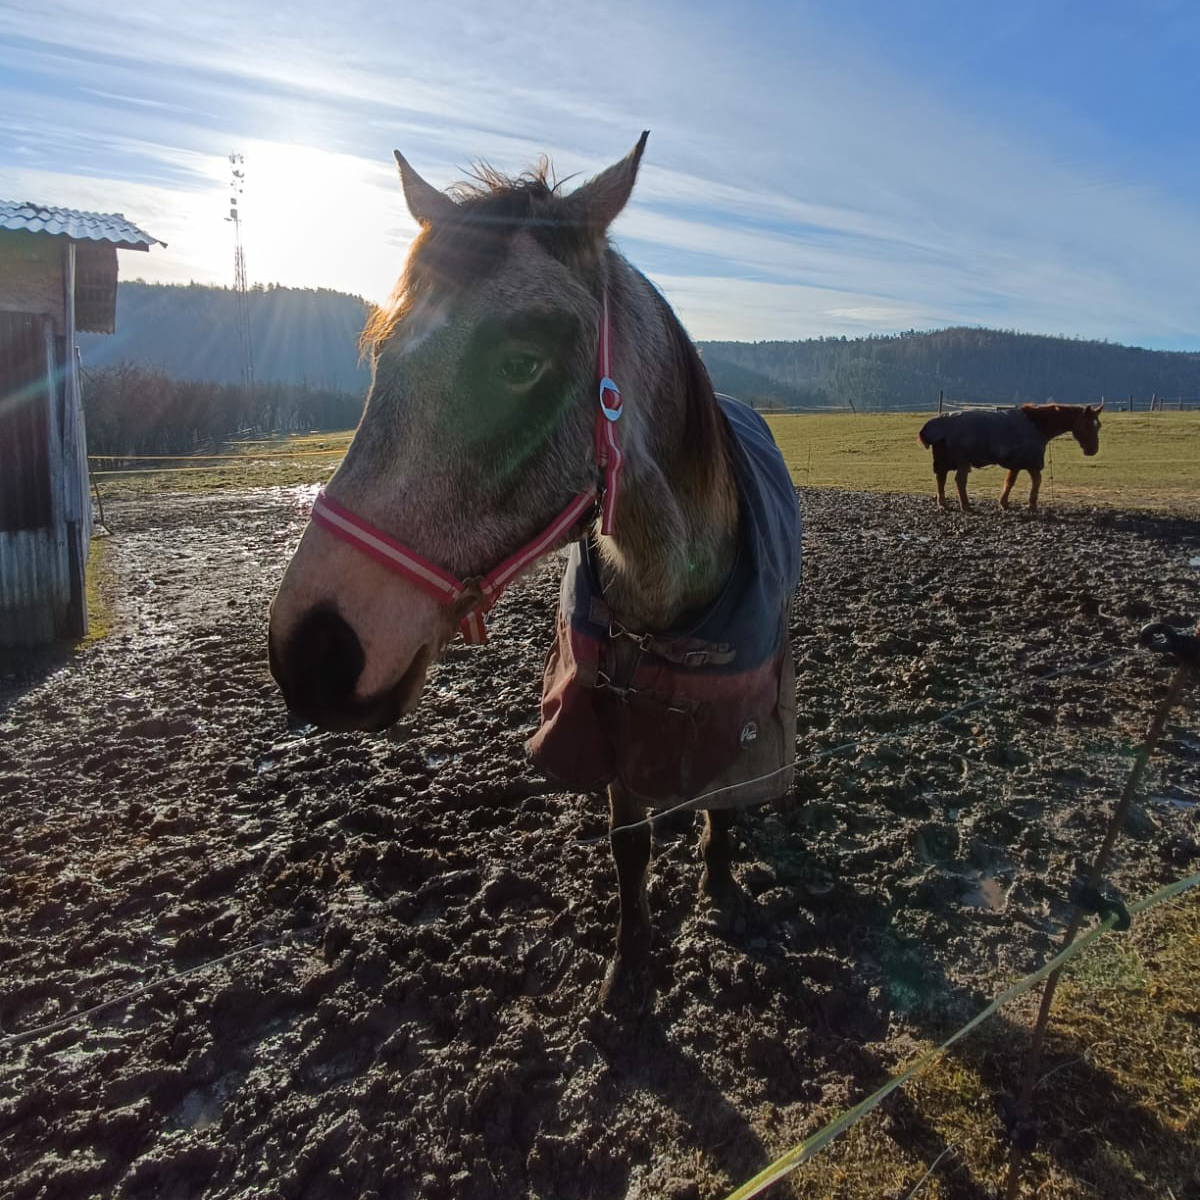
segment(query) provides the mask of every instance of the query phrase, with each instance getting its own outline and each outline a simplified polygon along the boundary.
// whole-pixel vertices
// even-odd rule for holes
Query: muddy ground
[[[651,887],[657,1003],[650,1016],[625,1025],[594,1010],[615,920],[614,878],[605,845],[578,844],[605,829],[601,797],[564,794],[525,764],[521,742],[533,722],[556,589],[554,563],[516,587],[497,612],[487,647],[451,649],[417,713],[391,736],[332,735],[291,728],[264,666],[265,606],[301,527],[310,490],[112,503],[102,561],[112,602],[109,636],[72,656],[0,680],[0,1188],[3,1196],[535,1198],[706,1198],[720,1195],[908,1060],[915,1039],[950,1030],[999,985],[1042,962],[1066,916],[1062,894],[1095,843],[1169,669],[1140,651],[1093,672],[1037,683],[1038,674],[1129,650],[1147,618],[1196,619],[1200,521],[1063,507],[1042,516],[937,513],[928,498],[807,492],[805,579],[794,610],[802,758],[866,734],[893,737],[805,768],[792,795],[737,819],[738,879],[752,903],[730,924],[697,907],[696,817],[658,831]],[[1200,850],[1200,739],[1194,702],[1172,724],[1111,876],[1132,897],[1194,869]],[[261,948],[39,1037],[19,1035],[129,990],[261,942]],[[993,688],[1008,694],[986,708],[931,728],[930,718]],[[979,1196],[959,1175],[945,1195]]]

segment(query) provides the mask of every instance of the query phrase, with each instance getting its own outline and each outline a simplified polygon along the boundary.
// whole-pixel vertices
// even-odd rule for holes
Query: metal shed
[[[76,340],[77,331],[114,332],[119,248],[146,251],[157,241],[118,214],[89,213],[22,202],[0,201],[0,648],[38,645],[83,635],[88,630],[84,578],[92,522]]]

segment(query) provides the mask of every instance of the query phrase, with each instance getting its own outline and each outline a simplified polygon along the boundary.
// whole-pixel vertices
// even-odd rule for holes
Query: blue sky
[[[246,156],[245,248],[251,280],[344,289],[379,301],[389,292],[415,230],[399,194],[391,152],[396,146],[435,184],[447,186],[479,158],[515,172],[547,152],[562,175],[592,173],[627,151],[643,127],[653,131],[637,192],[612,232],[626,255],[660,284],[695,337],[754,339],[880,333],[964,323],[1200,350],[1200,6],[1190,2],[949,4],[941,1],[741,4],[459,0],[456,4],[279,3],[274,8],[225,0],[122,6],[48,0],[7,0],[0,12],[0,197],[123,212],[170,246],[121,258],[125,277],[231,282],[233,233],[225,221],[229,151]]]

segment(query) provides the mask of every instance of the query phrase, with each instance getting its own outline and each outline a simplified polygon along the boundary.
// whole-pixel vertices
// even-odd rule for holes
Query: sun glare
[[[366,299],[379,302],[389,294],[398,275],[408,243],[415,233],[407,214],[390,154],[382,154],[379,163],[322,149],[278,142],[256,141],[238,147],[244,156],[245,188],[240,202],[247,270],[250,281],[270,281],[292,286],[311,286],[315,279],[327,287],[361,294],[367,288]],[[232,245],[232,232],[226,224],[227,244]]]

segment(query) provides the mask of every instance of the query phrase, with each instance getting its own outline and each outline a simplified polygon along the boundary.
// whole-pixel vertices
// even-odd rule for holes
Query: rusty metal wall
[[[57,337],[49,321],[40,314],[0,313],[0,647],[42,644],[61,634],[72,597],[63,497],[62,429],[60,425],[61,379],[56,350],[63,339]]]
[[[51,418],[46,355],[47,320],[38,314],[0,312],[0,532],[40,529],[50,526],[53,515],[49,434]]]

